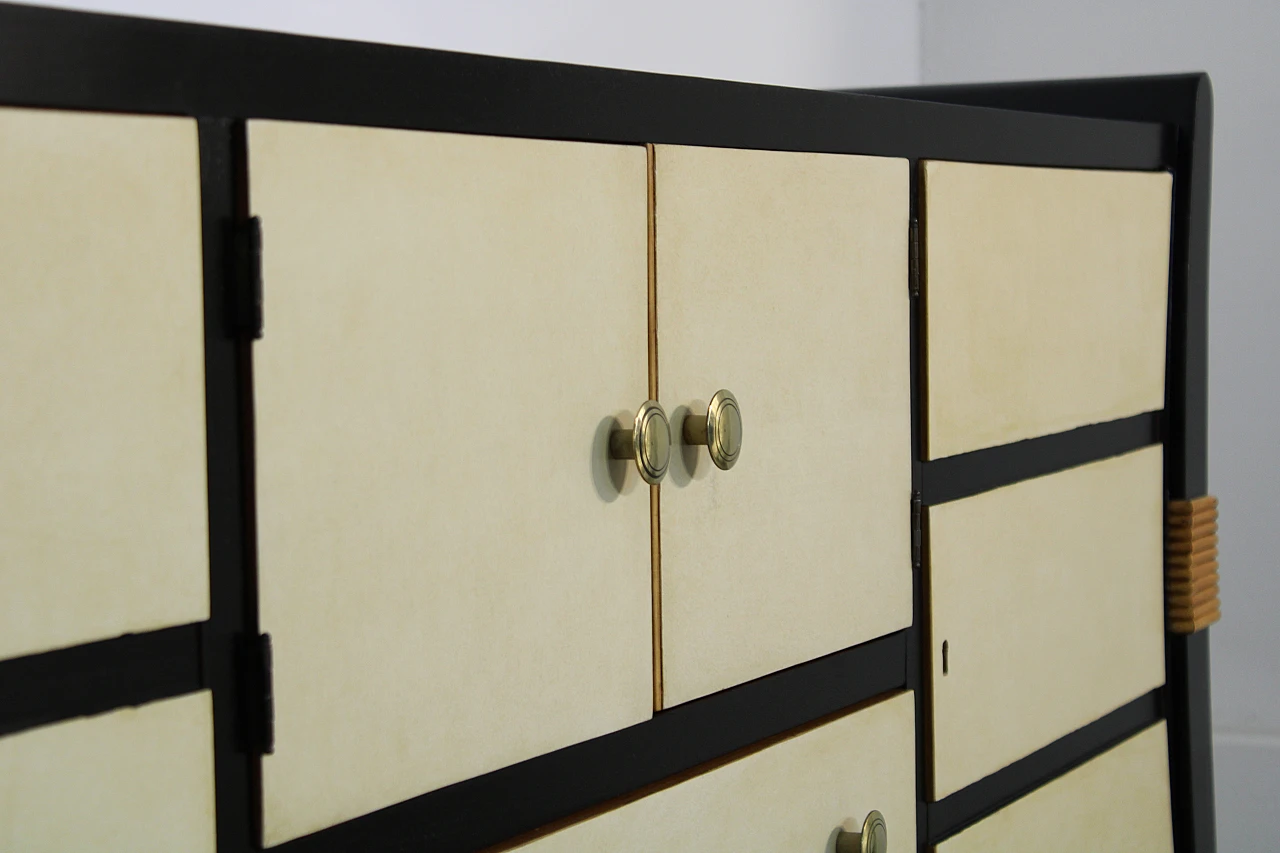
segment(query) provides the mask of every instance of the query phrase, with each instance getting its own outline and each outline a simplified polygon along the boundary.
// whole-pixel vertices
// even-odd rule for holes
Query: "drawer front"
[[[195,121],[184,119],[0,108],[0,389],[0,484],[0,660],[208,618],[208,543],[204,390],[204,336],[199,163]]]
[[[1173,846],[1166,724],[1162,721],[938,845],[935,853],[1076,853],[1085,849],[1094,853],[1173,853]]]
[[[671,706],[909,626],[911,619],[910,507],[911,486],[908,257],[909,168],[906,160],[855,156],[655,146],[656,317],[659,395],[671,417],[678,446],[660,496],[662,704]],[[705,415],[710,398],[722,387],[735,394],[742,414],[741,456],[728,471],[714,466],[706,447],[683,443],[680,426],[687,415]]]
[[[261,626],[274,638],[276,751],[263,760],[265,839],[274,844],[475,775],[642,721],[652,714],[650,495],[633,466],[607,460],[608,431],[647,398],[647,180],[644,148],[270,122],[249,123],[251,210],[262,217],[266,334],[255,350]]]
[[[928,509],[934,798],[941,799],[1164,683],[1162,447],[1155,446]]]
[[[928,458],[940,458],[1163,408],[1172,179],[1170,174],[1013,167],[932,161],[923,165],[923,239],[927,369],[926,414]]]
[[[915,851],[914,701],[908,691],[581,823],[569,827],[518,848],[523,853],[579,853],[592,850],[616,853],[651,853],[656,850],[695,851],[702,853],[777,853],[781,851],[830,851],[842,826],[860,829],[868,811],[877,810],[884,816],[891,850]]]
[[[61,853],[90,850],[105,853],[212,853],[215,849],[213,740],[210,695],[207,691],[93,717],[68,721],[0,738],[0,848],[9,853]]]

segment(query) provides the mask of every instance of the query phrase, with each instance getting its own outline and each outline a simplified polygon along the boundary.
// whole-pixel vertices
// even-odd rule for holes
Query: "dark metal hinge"
[[[919,492],[913,492],[911,499],[911,543],[912,565],[916,569],[920,568],[922,561],[922,500]]]
[[[260,339],[263,334],[263,302],[261,257],[262,251],[261,221],[257,216],[245,221],[231,223],[228,230],[228,324],[233,338]]]
[[[240,686],[242,713],[242,738],[244,751],[254,754],[270,755],[274,750],[274,715],[272,650],[270,634],[262,634],[255,637],[244,638],[240,664],[241,681]]]
[[[912,216],[909,227],[909,292],[911,297],[918,297],[920,292],[920,262],[919,239],[919,229],[918,218]]]

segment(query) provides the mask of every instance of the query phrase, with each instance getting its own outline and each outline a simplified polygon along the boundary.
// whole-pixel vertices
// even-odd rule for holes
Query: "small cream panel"
[[[201,215],[196,123],[188,119],[0,108],[0,484],[0,659],[201,620],[209,613]]]
[[[926,425],[929,458],[935,459],[1163,408],[1172,179],[1169,173],[1033,168],[932,161],[923,163],[923,266],[927,340]]]
[[[210,694],[205,691],[87,718],[75,719],[0,738],[0,849],[8,853],[212,853],[215,849],[213,738]]]

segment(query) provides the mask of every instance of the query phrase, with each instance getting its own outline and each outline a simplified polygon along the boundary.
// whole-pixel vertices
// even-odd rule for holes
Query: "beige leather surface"
[[[1163,720],[1139,734],[1020,799],[937,846],[936,853],[1078,853],[1172,853],[1173,849],[1166,726]]]
[[[927,457],[938,458],[1163,408],[1166,315],[1172,179],[1170,174],[1015,167],[930,161],[923,165],[923,217],[924,297],[927,319]]]
[[[885,818],[891,850],[915,851],[914,703],[911,692],[905,692],[661,791],[517,848],[522,853],[548,853],[690,851],[705,853],[833,853],[836,834],[844,824],[857,831],[870,810],[879,810]]]
[[[741,456],[730,471],[717,470],[704,447],[678,447],[661,494],[662,647],[665,706],[672,706],[905,627],[911,620],[910,511],[909,301],[907,279],[908,165],[906,160],[852,156],[656,146],[656,287],[660,400],[671,417],[674,433],[687,413],[705,416],[707,401],[722,387],[736,395],[744,419]]]
[[[1164,683],[1162,446],[1155,446],[928,509],[931,616],[934,797],[940,799],[1100,717]],[[948,643],[948,669],[943,673],[942,643]]]
[[[210,693],[203,692],[38,728],[0,738],[0,849],[8,853],[71,853],[78,850],[99,853],[212,853],[215,849],[213,742]]]
[[[194,120],[0,108],[0,461],[0,659],[205,619],[209,615],[201,230],[197,138]]]
[[[254,121],[249,127],[251,209],[263,219],[266,335],[255,350],[261,622],[275,646],[276,752],[263,760],[266,841],[275,844],[442,786],[644,720],[652,713],[651,589],[649,496],[632,463],[606,461],[609,428],[633,414],[647,395],[646,159],[642,148]]]

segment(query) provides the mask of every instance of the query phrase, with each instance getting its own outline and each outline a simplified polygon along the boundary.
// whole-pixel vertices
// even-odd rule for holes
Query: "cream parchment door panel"
[[[909,300],[907,274],[909,175],[907,160],[840,155],[655,146],[656,301],[659,398],[669,413],[677,443],[684,414],[706,414],[708,401],[722,387],[735,394],[742,413],[742,452],[731,470],[715,468],[704,446],[678,447],[661,490],[661,633],[664,706],[674,705],[908,626],[911,618]]]
[[[1034,791],[935,847],[937,853],[1076,853],[1085,849],[1094,853],[1173,853],[1173,844],[1166,726],[1163,720],[1054,781]]]
[[[623,806],[516,848],[523,853],[695,851],[704,853],[825,853],[832,850],[835,836],[842,827],[858,830],[869,811],[879,810],[885,818],[890,851],[915,851],[914,694],[905,692]]]
[[[928,508],[934,797],[938,800],[1071,732],[1164,683],[1162,447],[1156,446]]]
[[[208,618],[208,556],[201,219],[196,124],[188,119],[0,108],[0,491],[0,659]]]
[[[1172,179],[1171,174],[1016,167],[927,160],[923,166],[922,244],[927,341],[926,426],[929,458],[940,458],[1163,408]]]
[[[647,180],[644,148],[256,121],[248,126],[251,211],[262,217],[265,335],[255,350],[261,626],[274,638],[276,750],[263,761],[265,839],[271,845],[472,776],[642,721],[652,714],[650,499],[633,466],[606,461],[608,432],[647,398]]]
[[[100,851],[104,853],[213,853],[215,846],[213,737],[210,693],[204,691],[92,717],[69,720],[0,738],[0,849],[10,853],[66,853],[70,851]]]

